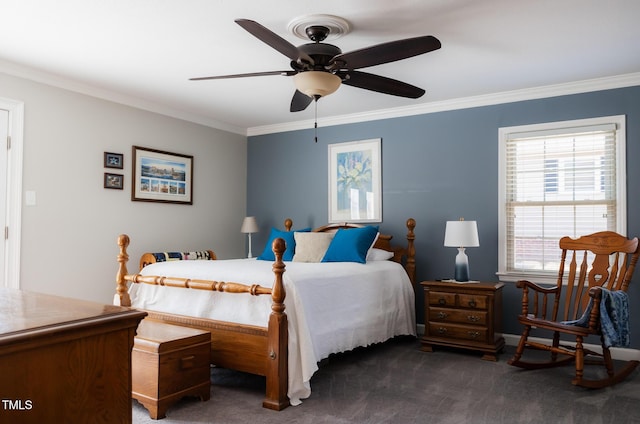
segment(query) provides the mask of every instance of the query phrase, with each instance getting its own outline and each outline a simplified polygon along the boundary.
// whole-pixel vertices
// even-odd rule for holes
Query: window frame
[[[506,210],[507,180],[507,141],[510,135],[517,133],[521,133],[553,131],[561,131],[566,130],[568,134],[577,127],[612,124],[616,126],[615,142],[616,180],[616,228],[612,230],[626,236],[627,226],[626,149],[626,115],[611,116],[572,120],[504,127],[499,128],[498,143],[499,141],[498,216],[498,270],[497,275],[500,281],[514,282],[523,279],[530,280],[541,283],[555,284],[557,279],[557,272],[541,272],[507,271],[507,215]]]

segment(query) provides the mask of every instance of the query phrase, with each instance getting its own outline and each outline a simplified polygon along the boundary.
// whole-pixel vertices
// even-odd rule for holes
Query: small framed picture
[[[117,189],[122,190],[123,188],[123,175],[120,174],[104,173],[104,188],[113,189]]]
[[[104,168],[110,168],[123,169],[123,154],[107,152],[104,152]]]

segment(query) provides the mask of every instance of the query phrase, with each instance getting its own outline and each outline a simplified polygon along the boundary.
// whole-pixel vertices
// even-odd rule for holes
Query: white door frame
[[[4,279],[5,287],[20,288],[20,262],[21,228],[22,188],[23,148],[24,118],[24,102],[0,97],[0,108],[9,111],[9,125],[8,132],[11,139],[11,147],[8,152],[7,162],[6,219],[5,225],[8,229],[8,238],[4,240],[5,246],[4,268],[5,272]]]

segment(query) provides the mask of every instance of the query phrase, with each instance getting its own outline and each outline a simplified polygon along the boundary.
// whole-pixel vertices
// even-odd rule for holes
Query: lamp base
[[[455,260],[454,279],[459,282],[465,282],[469,281],[469,271],[468,258],[465,252],[465,247],[459,247]]]

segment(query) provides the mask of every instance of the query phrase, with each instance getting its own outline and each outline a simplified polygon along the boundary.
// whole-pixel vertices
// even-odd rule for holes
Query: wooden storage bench
[[[164,418],[168,407],[181,398],[187,396],[199,397],[203,402],[210,399],[210,343],[211,337],[210,332],[152,321],[144,319],[138,327],[132,352],[132,397],[140,402],[148,411],[152,419]]]

